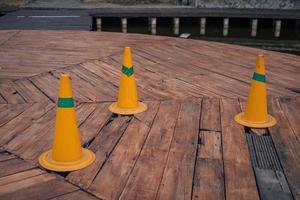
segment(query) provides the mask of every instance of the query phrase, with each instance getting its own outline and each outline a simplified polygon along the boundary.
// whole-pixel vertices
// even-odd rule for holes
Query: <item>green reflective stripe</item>
[[[73,98],[58,98],[57,106],[61,108],[70,108],[74,107],[74,102]]]
[[[265,83],[266,82],[266,78],[265,75],[259,74],[255,72],[254,72],[253,76],[253,80],[254,80]]]
[[[128,76],[129,77],[134,74],[134,70],[133,67],[129,68],[125,66],[122,66],[122,73]]]

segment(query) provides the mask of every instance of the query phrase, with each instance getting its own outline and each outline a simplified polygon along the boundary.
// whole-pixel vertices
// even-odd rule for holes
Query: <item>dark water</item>
[[[230,43],[249,46],[266,49],[290,53],[300,55],[300,27],[297,28],[297,21],[292,19],[282,20],[281,29],[281,34],[279,38],[274,38],[274,20],[270,19],[258,19],[257,35],[255,38],[251,37],[251,20],[242,18],[230,18],[229,27],[229,32],[227,37],[222,37],[223,27],[223,18],[206,18],[206,36],[200,36],[200,29],[199,18],[180,18],[180,33],[189,33],[191,34],[190,38],[197,39]],[[127,18],[127,31],[130,33],[135,33],[150,34],[148,23],[148,18]],[[173,33],[173,18],[157,18],[157,35],[174,36]],[[120,18],[113,18],[102,18],[102,31],[121,32],[121,23]]]

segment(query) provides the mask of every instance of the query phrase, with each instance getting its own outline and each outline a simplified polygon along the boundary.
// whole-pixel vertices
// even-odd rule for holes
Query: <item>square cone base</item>
[[[118,106],[117,102],[114,103],[109,106],[109,110],[114,113],[124,115],[131,115],[143,112],[147,110],[147,105],[141,102],[138,102],[138,106],[135,108],[122,108]]]
[[[275,118],[273,116],[269,115],[268,116],[268,120],[265,122],[259,123],[261,122],[254,122],[248,121],[244,119],[244,112],[237,114],[234,118],[236,122],[244,126],[250,127],[253,128],[266,128],[274,126],[277,122]]]
[[[58,162],[52,159],[52,150],[50,150],[44,153],[39,157],[39,161],[40,165],[46,169],[53,171],[64,172],[69,171],[73,171],[87,167],[89,165],[94,162],[95,158],[95,154],[89,150],[82,148],[82,158],[76,161],[72,162]]]

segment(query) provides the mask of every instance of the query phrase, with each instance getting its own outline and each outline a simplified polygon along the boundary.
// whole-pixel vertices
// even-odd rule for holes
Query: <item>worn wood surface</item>
[[[79,32],[29,31],[0,31],[0,199],[134,199],[260,199],[256,175],[261,174],[263,180],[264,172],[255,173],[251,162],[244,128],[233,120],[234,115],[243,109],[248,92],[256,55],[261,50],[218,43],[129,34]],[[286,54],[266,51],[265,55],[268,73],[269,112],[278,119],[278,124],[272,128],[252,131],[261,137],[266,134],[270,134],[285,177],[294,199],[300,199],[299,149],[300,145],[299,111],[300,107],[299,93],[286,89],[299,87],[300,57]],[[39,167],[37,160],[41,153],[51,148],[55,119],[55,103],[57,98],[59,77],[62,72],[70,73],[72,80],[73,92],[76,103],[76,113],[83,146],[93,151],[96,156],[95,162],[86,168],[60,176],[50,173]],[[132,116],[116,116],[109,112],[108,106],[116,99],[122,62],[122,48],[129,44],[133,49],[133,56],[139,96],[148,106],[148,111]]]

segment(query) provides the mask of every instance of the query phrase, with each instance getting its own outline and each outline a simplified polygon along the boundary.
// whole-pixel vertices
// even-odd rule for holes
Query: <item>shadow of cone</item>
[[[147,105],[143,103],[138,101],[136,82],[134,74],[134,70],[132,64],[132,60],[131,51],[130,47],[125,47],[124,52],[122,71],[119,89],[118,100],[118,101],[114,103],[109,106],[109,110],[114,113],[124,115],[130,115],[139,113],[144,111],[147,110]]]
[[[264,60],[264,56],[259,54],[256,62],[255,71],[252,78],[250,90],[246,106],[245,111],[235,116],[235,121],[242,125],[249,127],[256,128],[265,128],[273,126],[276,124],[276,119],[267,113],[267,99],[266,82],[265,73],[266,75]]]
[[[44,153],[39,157],[39,161],[40,165],[47,169],[54,171],[72,171],[80,169],[85,167],[92,163],[95,159],[94,153],[89,150],[82,148],[80,142],[80,138],[75,114],[74,103],[71,86],[70,79],[68,75],[62,73],[60,80],[60,86],[58,102],[57,101],[56,120],[54,139],[52,149]]]

